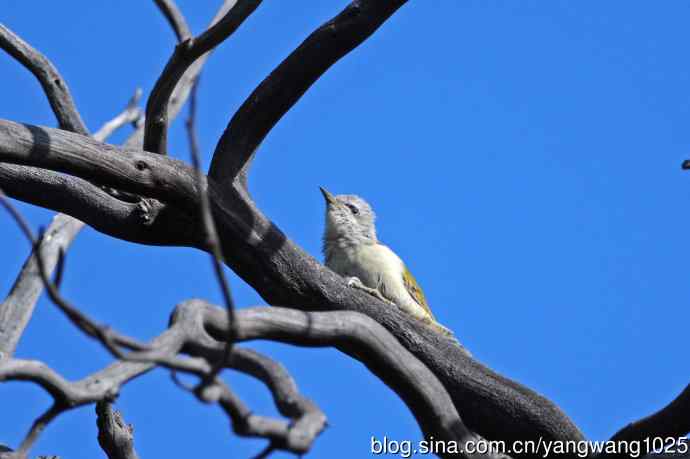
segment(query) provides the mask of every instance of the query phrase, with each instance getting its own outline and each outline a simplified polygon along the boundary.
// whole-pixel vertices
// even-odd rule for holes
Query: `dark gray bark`
[[[264,455],[277,448],[299,453],[307,451],[325,424],[325,415],[297,392],[289,376],[274,362],[230,345],[235,340],[268,339],[306,346],[332,346],[362,362],[404,400],[427,436],[462,442],[479,439],[560,441],[584,440],[582,433],[557,406],[528,388],[498,374],[476,361],[459,343],[348,285],[291,241],[255,205],[245,187],[250,161],[267,133],[329,67],[375,32],[406,1],[402,0],[357,0],[315,31],[258,86],[233,117],[216,147],[208,177],[181,161],[141,150],[145,133],[148,149],[164,154],[167,126],[183,105],[210,50],[230,35],[260,2],[226,0],[215,18],[222,20],[194,40],[173,0],[156,1],[182,42],[164,70],[147,104],[148,121],[139,124],[123,150],[90,138],[62,79],[49,61],[7,29],[0,27],[0,46],[33,72],[41,83],[62,130],[0,120],[0,187],[11,197],[72,215],[102,232],[121,239],[148,244],[188,246],[211,252],[220,245],[224,262],[277,308],[242,309],[229,324],[230,314],[199,301],[184,302],[176,310],[169,329],[146,346],[113,331],[110,335],[49,288],[53,299],[81,330],[101,341],[119,361],[80,381],[69,382],[41,362],[8,358],[0,359],[0,380],[26,380],[40,385],[54,397],[54,405],[37,419],[18,452],[26,452],[43,428],[57,415],[76,406],[112,400],[127,382],[157,366],[198,375],[202,381],[193,391],[199,399],[220,404],[239,434],[268,438],[271,442]],[[216,362],[256,376],[269,386],[281,411],[291,422],[254,415],[216,375]],[[687,388],[676,400],[656,414],[625,427],[614,438],[642,439],[654,435],[678,435],[690,430]],[[0,337],[6,349],[13,349],[30,312],[9,308],[0,312],[0,324],[12,322],[18,331],[9,339]],[[54,254],[46,250],[45,272],[52,270]],[[218,243],[208,242],[211,230],[217,233]],[[31,292],[23,296],[28,303],[36,294]],[[183,360],[176,357],[181,352],[193,357]],[[123,445],[114,454],[127,452]]]

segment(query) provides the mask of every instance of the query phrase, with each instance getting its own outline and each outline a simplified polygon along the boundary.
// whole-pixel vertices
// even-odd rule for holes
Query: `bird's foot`
[[[382,301],[391,305],[396,305],[394,303],[383,296],[379,290],[374,288],[368,287],[362,283],[358,277],[348,277],[347,280],[347,286],[359,289],[373,296]]]

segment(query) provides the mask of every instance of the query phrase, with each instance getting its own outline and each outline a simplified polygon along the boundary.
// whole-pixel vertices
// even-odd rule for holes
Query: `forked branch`
[[[178,44],[155,85],[147,102],[144,141],[144,150],[157,153],[167,154],[168,102],[178,82],[193,63],[202,56],[217,46],[231,35],[256,8],[262,0],[236,0],[222,18],[198,37],[188,38]]]
[[[272,307],[243,309],[237,312],[237,337],[239,341],[267,339],[305,346],[336,346],[363,362],[396,391],[412,409],[426,434],[436,438],[460,441],[475,437],[464,427],[446,391],[431,372],[405,349],[381,326],[362,314],[347,311],[308,313],[289,309]],[[223,343],[213,337],[226,337],[228,323],[225,311],[198,300],[191,300],[177,307],[168,330],[150,343],[150,350],[139,353],[138,358],[145,360],[146,355],[152,356],[150,361],[130,361],[118,362],[80,381],[69,382],[42,363],[13,359],[0,363],[0,380],[15,380],[32,381],[40,385],[55,398],[56,404],[67,409],[115,397],[126,382],[150,370],[156,365],[154,357],[175,356],[180,350],[212,362],[223,352]],[[324,425],[325,417],[303,400],[289,401],[294,389],[280,369],[253,354],[245,354],[231,360],[233,367],[270,381],[269,385],[278,400],[289,398],[278,406],[291,416],[300,416],[284,432],[286,436],[281,443],[276,443],[276,424],[267,424],[259,418],[252,421],[237,414],[245,412],[234,398],[222,388],[216,399],[238,419],[247,424],[241,428],[236,427],[239,433],[255,435],[268,427],[275,445],[296,452],[311,444]],[[195,367],[185,367],[188,372],[204,371],[198,359]]]
[[[447,389],[468,426],[487,439],[501,439],[506,441],[544,438],[544,440],[579,440],[584,438],[580,431],[555,405],[529,389],[495,373],[467,355],[464,349],[415,320],[359,291],[349,288],[343,279],[324,267],[292,242],[262,214],[240,188],[222,194],[211,180],[207,180],[216,224],[223,239],[226,263],[257,290],[269,303],[307,309],[349,310],[365,313],[393,333],[397,339],[430,369]],[[141,152],[117,150],[117,154],[112,154],[114,147],[62,131],[0,121],[0,160],[59,170],[126,190],[158,198],[192,214],[198,213],[198,193],[193,169],[169,157]],[[202,241],[191,239],[180,243],[206,249]],[[163,237],[170,238],[170,231],[180,231],[177,223],[173,229],[161,229]]]

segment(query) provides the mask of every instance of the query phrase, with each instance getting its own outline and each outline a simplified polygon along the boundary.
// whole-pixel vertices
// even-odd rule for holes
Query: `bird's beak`
[[[325,199],[328,206],[329,205],[334,204],[336,201],[335,197],[328,191],[324,188],[323,187],[319,187],[319,188]]]

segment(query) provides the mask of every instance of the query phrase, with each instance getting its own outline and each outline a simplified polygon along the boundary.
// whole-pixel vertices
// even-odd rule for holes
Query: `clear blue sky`
[[[690,235],[690,176],[680,170],[681,161],[690,155],[690,6],[687,2],[595,1],[411,1],[368,41],[333,67],[282,120],[262,145],[251,175],[251,190],[264,211],[296,242],[319,259],[324,207],[317,186],[365,197],[377,210],[380,237],[404,258],[423,287],[438,319],[453,329],[479,360],[555,401],[593,439],[605,439],[626,423],[662,407],[689,382],[688,347]],[[152,2],[29,2],[5,0],[0,20],[50,57],[68,81],[86,123],[94,130],[121,109],[137,85],[149,91],[172,49],[175,39]],[[221,301],[207,256],[192,249],[139,247],[86,229],[69,254],[63,293],[95,317],[141,339],[159,334],[176,302],[195,296]],[[305,395],[314,399],[327,413],[331,426],[317,441],[311,457],[366,458],[370,435],[416,440],[422,435],[401,401],[360,364],[335,351],[252,343],[287,365]],[[210,58],[201,80],[198,122],[205,163],[232,114],[259,81],[315,28],[342,8],[346,3],[266,1],[238,32]],[[248,457],[262,448],[264,442],[235,438],[217,407],[205,406],[174,386],[165,372],[157,371],[126,385],[117,404],[134,427],[141,457]],[[71,379],[80,378],[110,361],[97,344],[83,337],[45,299],[40,302],[17,356],[44,360]],[[0,53],[0,117],[53,127],[51,111],[32,75]],[[47,429],[33,452],[75,458],[100,457],[92,405],[63,415]],[[28,383],[0,384],[0,443],[16,446],[34,417],[48,406],[50,397]],[[29,248],[8,216],[0,213],[0,292],[7,292]],[[228,381],[258,413],[275,413],[266,390],[246,377],[229,372]],[[179,1],[195,32],[207,22],[219,2]],[[250,288],[233,276],[236,301],[242,307],[263,303]],[[188,156],[181,120],[172,129],[171,152],[186,160]],[[48,224],[51,212],[21,205],[34,224]]]

